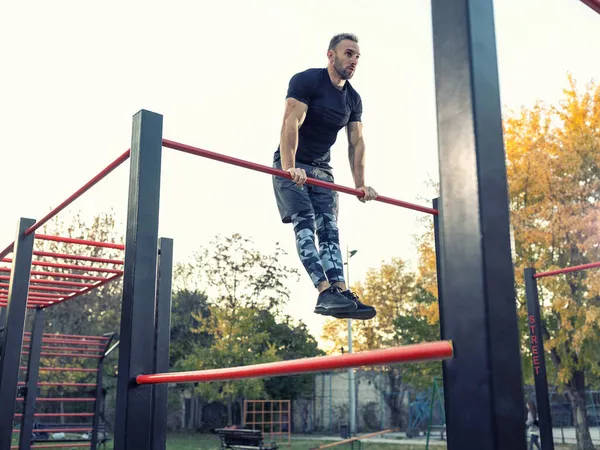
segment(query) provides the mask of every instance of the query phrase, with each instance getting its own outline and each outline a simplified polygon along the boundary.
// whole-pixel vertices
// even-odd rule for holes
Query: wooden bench
[[[276,450],[278,447],[274,441],[265,445],[262,431],[249,429],[224,428],[215,430],[219,434],[221,441],[221,449],[258,450]]]

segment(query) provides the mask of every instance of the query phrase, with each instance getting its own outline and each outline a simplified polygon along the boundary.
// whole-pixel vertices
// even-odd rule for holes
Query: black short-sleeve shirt
[[[299,131],[296,161],[302,163],[315,166],[328,168],[331,157],[330,150],[335,142],[339,131],[350,122],[361,121],[362,111],[362,104],[361,97],[347,80],[342,90],[335,87],[332,83],[326,68],[312,68],[296,74],[290,79],[286,98],[293,98],[308,105],[306,117]],[[279,147],[275,153],[275,160],[280,158]]]

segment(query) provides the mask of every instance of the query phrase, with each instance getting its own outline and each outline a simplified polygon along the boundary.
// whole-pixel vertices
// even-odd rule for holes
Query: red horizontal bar
[[[30,447],[33,449],[38,449],[36,448],[44,449],[51,448],[82,447],[87,447],[91,445],[91,443],[66,443],[62,444],[42,445],[39,445],[35,444]],[[15,450],[19,449],[19,446],[11,446],[10,448],[11,450]]]
[[[41,356],[54,357],[70,357],[91,358],[101,358],[102,356],[103,355],[85,354],[75,354],[71,353],[53,352],[41,352],[40,354]],[[22,351],[21,353],[24,354],[28,354],[29,352]]]
[[[7,307],[8,305],[8,303],[6,301],[0,300],[0,307]],[[29,304],[25,307],[28,309],[37,309],[37,306],[36,306],[32,304]]]
[[[76,387],[94,387],[98,385],[95,383],[76,383],[54,382],[40,382],[39,381],[38,386],[43,386],[47,387],[52,386]],[[23,382],[19,382],[18,384],[20,385],[24,385],[27,383]]]
[[[52,287],[42,286],[30,285],[29,287],[29,291],[35,291],[58,292],[62,292],[69,293],[78,292],[80,291],[76,289],[57,287]],[[0,283],[0,287],[4,287],[8,288],[10,285],[7,283]]]
[[[43,338],[57,338],[55,339],[64,338],[78,339],[87,340],[91,340],[106,341],[110,339],[109,337],[103,336],[78,335],[69,334],[54,333],[43,333]],[[31,335],[31,332],[27,331],[23,333],[26,335]]]
[[[114,170],[118,167],[130,157],[130,148],[107,166],[100,172],[64,201],[31,227],[24,232],[26,236],[34,232],[69,205]],[[4,257],[1,254],[0,257]]]
[[[286,178],[291,179],[290,173],[267,166],[254,163],[240,159],[220,154],[168,140],[163,139],[163,146],[179,151],[238,166],[252,170]],[[405,208],[430,214],[437,215],[438,211],[434,209],[383,196],[377,196],[375,200],[381,202]],[[363,197],[365,195],[363,191],[312,178],[308,178],[306,183],[338,191],[359,197]]]
[[[37,400],[35,401],[60,402],[93,402],[97,399],[93,398],[76,398],[72,397],[62,398],[63,397],[56,398],[52,398],[40,397],[35,399]],[[24,399],[23,397],[19,397],[18,396],[17,401],[23,401]]]
[[[51,252],[39,251],[35,251],[32,253],[36,256],[48,257],[64,259],[80,260],[84,261],[104,263],[121,265],[125,264],[123,260],[117,260],[97,257],[77,255],[59,253]]]
[[[94,289],[96,289],[118,278],[122,275],[122,272],[117,274],[112,275],[101,282],[98,282],[94,287],[86,288],[75,294],[71,294],[68,296],[54,303],[52,306],[85,294],[89,292]]]
[[[581,0],[582,2],[596,12],[596,13],[600,14],[600,0]]]
[[[117,273],[122,274],[122,270],[118,269],[101,268],[90,266],[84,266],[51,262],[41,261],[32,261],[32,265],[34,265],[58,268],[70,269],[82,271],[100,272],[107,273]],[[6,258],[1,260],[1,262],[12,262],[12,258],[11,260]]]
[[[567,273],[596,268],[600,267],[600,262],[591,263],[564,268],[546,272],[541,272],[534,274],[534,278],[541,278],[556,275]]]
[[[48,350],[55,351],[53,350],[70,351],[81,351],[94,352],[103,353],[103,349],[84,348],[78,347],[68,347],[56,346],[42,345],[41,348],[43,350]],[[27,345],[23,347],[29,347],[29,345]]]
[[[106,346],[105,344],[98,342],[87,342],[78,340],[68,339],[53,339],[43,338],[41,343],[56,344],[67,344],[84,346],[88,347],[92,347],[105,348]],[[23,340],[28,343],[31,339],[28,337],[24,337]]]
[[[55,236],[48,235],[42,234],[36,234],[35,237],[37,239],[57,242],[86,245],[97,247],[109,248],[121,250],[124,250],[125,246],[121,244],[110,243],[87,240],[67,237]]]
[[[61,428],[39,429],[37,428],[33,430],[33,432],[38,433],[62,432],[83,432],[92,431],[93,428]],[[13,429],[14,434],[15,433],[20,433],[20,429]]]
[[[34,416],[39,417],[89,417],[94,416],[94,413],[35,413]],[[22,416],[22,413],[16,413],[15,416]]]
[[[194,382],[206,382],[250,378],[289,375],[316,372],[353,367],[437,360],[452,358],[453,354],[452,342],[446,341],[435,342],[411,345],[386,349],[332,356],[325,356],[237,367],[175,373],[167,373],[139,375],[134,379],[139,384],[177,383]]]
[[[31,278],[30,283],[40,284],[44,284],[62,286],[78,287],[79,286],[84,287],[93,286],[93,283],[72,282],[55,280],[49,279]],[[4,280],[9,281],[11,276],[0,276],[0,280]],[[35,275],[37,274],[52,273],[50,272],[36,272],[38,273],[30,272]],[[98,278],[101,280],[105,277],[93,277]],[[0,268],[1,273],[3,268]]]
[[[48,294],[47,293],[35,292],[31,293],[31,291],[28,296],[28,299],[45,300],[59,299],[64,297],[64,295]],[[0,290],[0,294],[7,294],[8,291],[4,291]],[[7,295],[3,295],[5,296],[3,297],[7,299]],[[2,295],[0,295],[0,298],[2,298]]]
[[[46,305],[51,303],[51,300],[50,300],[43,298],[32,297],[28,297],[27,303],[31,305]],[[8,298],[5,296],[0,296],[0,301],[2,301],[7,302]]]
[[[39,371],[62,371],[83,372],[98,372],[98,368],[78,368],[56,367],[41,367],[40,366]],[[27,370],[27,366],[21,366],[20,369],[23,370]]]

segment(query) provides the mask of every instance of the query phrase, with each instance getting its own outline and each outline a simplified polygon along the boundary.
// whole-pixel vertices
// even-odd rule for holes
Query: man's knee
[[[323,214],[318,214],[316,219],[317,231],[317,235],[320,242],[330,242],[334,243],[339,242],[339,231],[335,216],[332,214],[325,213]]]

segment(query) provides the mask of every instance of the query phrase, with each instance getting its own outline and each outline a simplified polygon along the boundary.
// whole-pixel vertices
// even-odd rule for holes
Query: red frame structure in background
[[[267,434],[271,436],[282,436],[287,434],[288,440],[288,447],[291,446],[291,426],[292,422],[291,409],[291,400],[244,400],[243,410],[242,424],[246,429],[249,425],[251,429],[260,430],[263,434]],[[287,425],[287,432],[283,430],[283,425]],[[282,416],[287,416],[287,420],[282,420]]]

